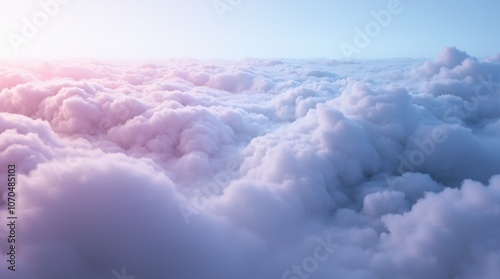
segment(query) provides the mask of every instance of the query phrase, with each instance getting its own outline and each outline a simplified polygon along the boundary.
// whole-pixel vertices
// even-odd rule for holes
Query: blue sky
[[[362,1],[358,0],[325,1],[279,0],[275,1],[253,0],[186,0],[182,1],[136,0],[68,0],[52,10],[54,14],[43,21],[43,8],[39,2],[47,3],[51,0],[13,2],[6,0],[0,0],[0,58],[63,58],[84,57],[118,59],[132,59],[182,57],[209,58],[278,57],[293,58],[325,57],[337,59],[348,58],[340,46],[344,43],[356,47],[357,51],[349,56],[355,58],[371,58],[407,57],[422,58],[433,57],[446,46],[455,46],[477,57],[486,57],[498,52],[500,21],[498,17],[500,2],[492,0],[475,1],[383,0]],[[356,28],[364,32],[370,24],[376,22],[371,12],[388,11],[388,5],[399,3],[397,14],[391,13],[391,18],[387,24],[374,32],[368,43],[359,49],[355,44]],[[37,14],[41,24],[29,39],[21,33],[26,24],[34,23]],[[217,12],[215,5],[222,9]]]

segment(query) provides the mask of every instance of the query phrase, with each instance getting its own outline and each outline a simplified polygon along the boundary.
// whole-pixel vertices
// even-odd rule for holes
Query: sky
[[[237,59],[247,57],[270,58],[302,58],[323,57],[337,59],[349,58],[376,59],[397,57],[434,58],[437,49],[455,45],[475,56],[484,58],[491,54],[500,43],[500,38],[495,35],[500,26],[497,13],[500,8],[500,2],[492,0],[474,1],[386,0],[366,1],[354,0],[319,1],[279,0],[275,1],[253,0],[216,0],[157,1],[110,0],[106,1],[90,0],[40,0],[11,1],[0,0],[0,58],[90,58],[113,59],[162,59],[176,57]],[[373,28],[366,44],[356,44],[357,28],[366,34],[366,26]],[[376,23],[373,12],[378,14],[389,11],[391,17]],[[347,45],[357,48],[353,53],[345,50]],[[28,27],[34,23],[38,24],[34,29]],[[398,9],[388,10],[393,4]]]

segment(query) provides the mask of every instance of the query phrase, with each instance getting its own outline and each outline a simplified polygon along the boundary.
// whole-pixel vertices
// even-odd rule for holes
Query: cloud
[[[497,55],[483,61],[455,48],[447,48],[432,61],[393,60],[358,63],[312,60],[278,60],[206,61],[174,59],[153,63],[125,63],[88,61],[5,63],[0,70],[0,161],[16,165],[18,183],[16,190],[18,225],[17,272],[7,270],[7,226],[0,227],[1,276],[11,278],[109,278],[111,271],[126,267],[127,274],[142,278],[436,278],[498,278],[499,244],[500,165],[499,125],[500,66]],[[0,186],[2,220],[7,220],[7,185]],[[0,181],[7,181],[7,171],[0,171]]]
[[[499,259],[498,250],[500,246],[498,235],[500,228],[494,220],[499,219],[500,183],[500,176],[494,176],[490,181],[490,185],[485,186],[467,179],[459,189],[448,188],[437,194],[432,193],[415,204],[410,212],[400,215],[386,215],[382,219],[389,232],[381,235],[381,249],[391,253],[390,257],[399,265],[407,268],[403,273],[409,273],[418,278],[425,276],[429,278],[438,278],[459,276],[465,278],[495,278],[500,270],[498,266],[491,264]]]

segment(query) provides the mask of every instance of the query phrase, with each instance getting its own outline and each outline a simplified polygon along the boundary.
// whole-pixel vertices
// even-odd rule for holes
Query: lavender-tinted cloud
[[[434,61],[394,60],[361,63],[311,60],[267,60],[247,59],[239,62],[221,61],[171,60],[155,63],[134,64],[81,61],[54,63],[4,63],[0,68],[0,161],[18,166],[19,270],[14,273],[1,266],[1,278],[109,278],[110,270],[121,266],[137,278],[298,278],[305,276],[317,278],[499,278],[500,216],[499,72],[498,54],[482,62],[455,48],[446,48]],[[1,218],[5,220],[7,188],[2,184]],[[5,266],[8,245],[0,242],[1,260]],[[0,240],[6,239],[6,226],[0,227]],[[0,172],[0,181],[6,181],[6,172]]]

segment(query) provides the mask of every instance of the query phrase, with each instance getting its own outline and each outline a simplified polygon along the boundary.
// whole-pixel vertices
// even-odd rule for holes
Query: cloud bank
[[[481,61],[455,48],[446,48],[432,61],[404,60],[368,61],[361,63],[326,60],[280,60],[204,61],[175,59],[152,63],[112,63],[93,61],[35,62],[19,64],[5,61],[0,65],[0,160],[3,164],[0,181],[7,181],[7,164],[16,164],[18,184],[16,190],[18,219],[17,271],[7,270],[8,226],[0,227],[1,277],[29,279],[69,278],[109,278],[123,267],[136,278],[281,278],[285,279],[326,278],[380,279],[385,278],[437,279],[498,278],[500,274],[500,114],[500,55]],[[1,220],[7,220],[7,185],[1,183]]]

